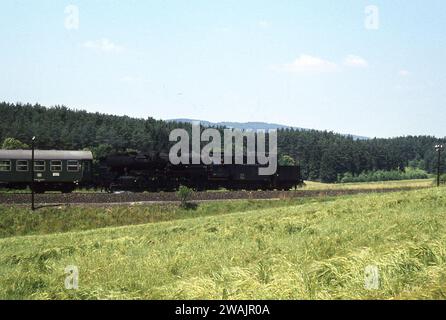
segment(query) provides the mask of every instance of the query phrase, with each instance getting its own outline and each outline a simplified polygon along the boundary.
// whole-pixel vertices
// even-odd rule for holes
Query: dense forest
[[[91,149],[97,157],[108,153],[126,150],[168,152],[170,145],[168,137],[171,130],[180,127],[190,130],[190,125],[167,122],[151,118],[139,119],[122,116],[116,116],[69,109],[62,106],[48,108],[38,105],[0,103],[0,142],[11,137],[28,144],[32,136],[38,137],[37,147],[44,149]],[[346,177],[354,177],[368,172],[383,171],[402,171],[410,167],[432,172],[436,169],[436,155],[434,144],[445,140],[430,136],[410,136],[386,139],[359,140],[332,132],[309,130],[282,129],[278,131],[279,155],[289,155],[302,165],[302,172],[305,179],[327,182],[341,181]]]

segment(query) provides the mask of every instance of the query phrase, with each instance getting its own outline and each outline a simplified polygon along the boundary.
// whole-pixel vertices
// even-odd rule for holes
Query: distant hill
[[[280,124],[261,122],[247,122],[243,123],[239,122],[212,122],[204,120],[200,120],[184,118],[177,119],[173,119],[167,120],[168,122],[185,123],[190,123],[199,121],[203,126],[223,126],[229,128],[244,130],[249,130],[247,129],[256,130],[265,130],[284,129],[288,128],[298,130],[309,130],[311,129],[289,126]],[[357,140],[368,140],[368,137],[359,136],[348,134],[342,134],[345,136],[351,136]]]

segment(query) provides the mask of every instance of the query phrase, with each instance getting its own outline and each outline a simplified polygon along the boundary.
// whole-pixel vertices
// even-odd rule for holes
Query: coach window
[[[67,171],[70,172],[79,172],[80,167],[79,165],[79,161],[75,160],[68,160],[67,163]]]
[[[45,170],[45,161],[43,160],[38,160],[34,162],[34,171],[37,172],[44,172]]]
[[[58,160],[52,160],[50,164],[50,168],[51,172],[61,172],[62,170],[62,161]]]
[[[9,160],[1,160],[0,163],[0,171],[7,172],[11,171],[11,161]]]
[[[27,172],[28,170],[28,161],[26,160],[17,160],[16,163],[16,171],[19,172]]]

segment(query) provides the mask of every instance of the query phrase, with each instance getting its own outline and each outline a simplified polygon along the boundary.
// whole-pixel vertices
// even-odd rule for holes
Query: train
[[[31,169],[32,151],[28,150],[0,150],[0,187],[11,189],[23,189],[30,188],[37,193],[43,193],[47,191],[59,191],[63,193],[70,193],[77,189],[83,188],[114,192],[119,191],[142,192],[174,192],[181,186],[186,186],[197,191],[225,189],[230,190],[289,190],[303,184],[299,165],[285,166],[279,165],[275,174],[268,176],[259,175],[259,164],[225,164],[224,162],[207,165],[203,164],[185,164],[175,165],[171,164],[167,154],[152,152],[141,153],[133,152],[114,154],[95,160],[91,151],[47,150],[34,150],[34,165]],[[34,181],[32,177],[34,172]]]

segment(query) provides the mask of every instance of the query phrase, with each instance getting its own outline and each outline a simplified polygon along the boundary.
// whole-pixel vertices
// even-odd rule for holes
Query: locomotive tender
[[[176,191],[181,184],[198,191],[224,189],[233,190],[288,190],[302,183],[299,166],[278,166],[277,172],[270,176],[259,175],[258,170],[261,165],[233,164],[226,164],[222,163],[207,165],[201,164],[173,165],[169,162],[167,154],[153,153],[130,153],[111,155],[94,163],[92,154],[88,151],[52,151],[36,150],[34,166],[34,191],[41,193],[48,191],[61,191],[66,193],[74,191],[76,187],[99,189],[110,191],[156,192],[161,191]],[[30,170],[31,150],[0,150],[0,186],[15,189],[23,189],[31,186],[31,174]]]

